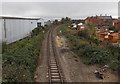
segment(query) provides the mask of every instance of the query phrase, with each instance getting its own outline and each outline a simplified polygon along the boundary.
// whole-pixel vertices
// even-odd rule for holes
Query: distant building
[[[120,30],[120,20],[116,19],[114,20],[113,21],[113,25],[115,28]]]
[[[42,27],[41,22],[37,22],[37,27],[41,27],[41,25]]]
[[[120,33],[111,33],[109,36],[109,42],[112,43],[120,43]]]
[[[102,33],[110,31],[108,30],[110,29],[106,28],[100,27],[102,28],[95,27],[96,31],[96,33]]]
[[[53,23],[49,20],[46,22],[44,22],[44,25],[49,26]]]
[[[120,33],[97,33],[97,35],[102,41],[106,41],[112,43],[120,43]]]
[[[37,22],[37,25],[38,27],[43,26],[43,28],[45,24],[44,23],[44,19],[40,18]]]
[[[112,25],[112,17],[110,16],[105,15],[107,16],[101,16],[103,15],[99,16],[95,15],[97,16],[87,17],[85,20],[86,25],[87,24],[91,24],[98,27],[105,26],[103,27],[108,27]]]
[[[76,23],[72,23],[71,26],[74,30],[75,29],[77,28],[77,24]]]
[[[81,31],[82,31],[87,28],[90,28],[88,26],[82,23],[80,23],[77,25],[77,29]]]
[[[31,34],[32,30],[37,27],[37,20],[39,19],[35,18],[26,18],[12,17],[0,17],[0,22],[2,25],[0,28],[0,32],[2,32],[2,37],[0,37],[0,44],[2,42],[6,42],[8,44],[12,43],[25,37]]]

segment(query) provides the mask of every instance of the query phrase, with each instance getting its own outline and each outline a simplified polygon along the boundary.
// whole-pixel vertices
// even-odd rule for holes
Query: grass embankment
[[[120,59],[120,48],[113,46],[109,44],[109,45],[98,44],[98,41],[96,44],[96,38],[94,41],[90,39],[89,41],[87,38],[82,37],[79,35],[79,31],[77,30],[69,30],[68,25],[65,25],[61,27],[62,32],[63,34],[68,40],[70,48],[79,56],[83,59],[83,63],[88,65],[92,65],[97,64],[102,66],[107,64],[108,65],[111,67],[108,67],[112,70],[118,70],[120,66],[119,57]]]
[[[41,32],[43,31],[43,29],[37,28],[35,30],[34,28],[32,35],[25,38],[12,44],[7,45],[3,44],[3,52],[2,57],[3,59],[2,64],[3,68],[2,70],[3,72],[2,71],[3,82],[30,82],[34,81],[34,72],[37,64],[37,60],[40,52],[40,47],[42,42],[44,38],[45,33]],[[45,31],[45,32],[49,29],[48,27],[44,29]]]

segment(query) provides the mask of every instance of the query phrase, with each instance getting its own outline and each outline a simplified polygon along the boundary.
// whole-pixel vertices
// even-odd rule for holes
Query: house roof
[[[0,16],[0,19],[18,19],[31,20],[39,20],[41,18],[30,18],[18,17],[10,17]]]
[[[112,20],[112,17],[110,16],[93,16],[91,17],[87,17],[85,20],[92,18],[94,18],[105,19]]]
[[[100,16],[97,18],[104,19],[112,19],[112,17],[110,16]]]
[[[117,18],[116,20],[114,20],[112,21],[117,23],[120,22]]]
[[[117,36],[120,35],[119,33],[112,33],[109,35],[113,36]]]

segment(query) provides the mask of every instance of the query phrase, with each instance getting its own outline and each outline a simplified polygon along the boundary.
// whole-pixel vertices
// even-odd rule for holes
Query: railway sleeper
[[[49,69],[54,70],[58,70],[58,68],[52,68],[52,67]]]
[[[51,73],[59,73],[59,71],[57,70],[51,70]]]
[[[60,79],[60,76],[58,75],[54,76],[51,76],[53,80],[54,79]]]
[[[49,64],[52,66],[57,66],[57,64],[51,63],[53,64]]]
[[[50,63],[51,62],[56,62],[56,60],[55,59],[51,59]]]
[[[57,64],[56,61],[52,61],[49,63],[53,64]]]
[[[57,66],[53,65],[49,66],[52,68],[57,68]]]
[[[55,57],[50,57],[51,59],[55,59]]]
[[[51,79],[52,82],[61,82],[61,79]]]
[[[58,76],[60,74],[58,73],[51,73],[51,75]]]

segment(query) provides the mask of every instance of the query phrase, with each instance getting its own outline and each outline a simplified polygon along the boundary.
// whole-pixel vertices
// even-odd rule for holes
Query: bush
[[[90,65],[96,64],[103,65],[108,64],[110,67],[110,69],[115,70],[117,70],[120,66],[119,67],[120,63],[119,61],[120,57],[120,48],[112,45],[109,43],[103,44],[100,39],[95,36],[94,34],[94,32],[95,34],[94,29],[91,31],[88,32],[92,35],[90,38],[89,38],[87,33],[82,31],[79,31],[78,34],[73,34],[75,35],[70,34],[67,30],[68,29],[67,25],[62,25],[64,26],[60,29],[64,32],[63,33],[67,38],[69,42],[70,47],[78,56],[83,58],[83,63],[86,64],[92,64]],[[91,28],[93,28],[92,26]],[[101,47],[102,46],[104,47]]]
[[[3,74],[3,80],[7,81],[8,82],[30,82],[34,80],[34,71],[36,67],[37,62],[36,61],[39,55],[40,51],[40,46],[42,42],[43,38],[44,40],[44,34],[42,32],[37,33],[39,32],[33,34],[36,34],[31,37],[29,37],[29,36],[21,40],[9,45],[4,45],[3,43],[3,47],[4,51],[2,56],[3,60],[2,62],[3,66],[3,71],[2,76]],[[37,31],[36,29],[33,31]]]
[[[112,61],[110,65],[110,69],[112,69],[114,71],[118,70],[119,72],[120,68],[120,64],[119,60],[114,61],[116,60]]]
[[[33,30],[32,31],[32,35],[36,35],[43,31],[44,29],[44,27],[38,27]]]
[[[2,42],[4,43],[0,44],[0,48],[2,48],[2,49],[0,52],[0,54],[2,50],[2,52],[3,54],[6,48],[6,42]]]
[[[87,64],[104,64],[109,62],[110,61],[110,57],[111,55],[109,51],[101,49],[102,48],[96,47],[95,47],[88,45],[84,44],[86,45],[80,45],[77,47],[76,48],[78,55],[84,58],[86,61],[83,61]]]

